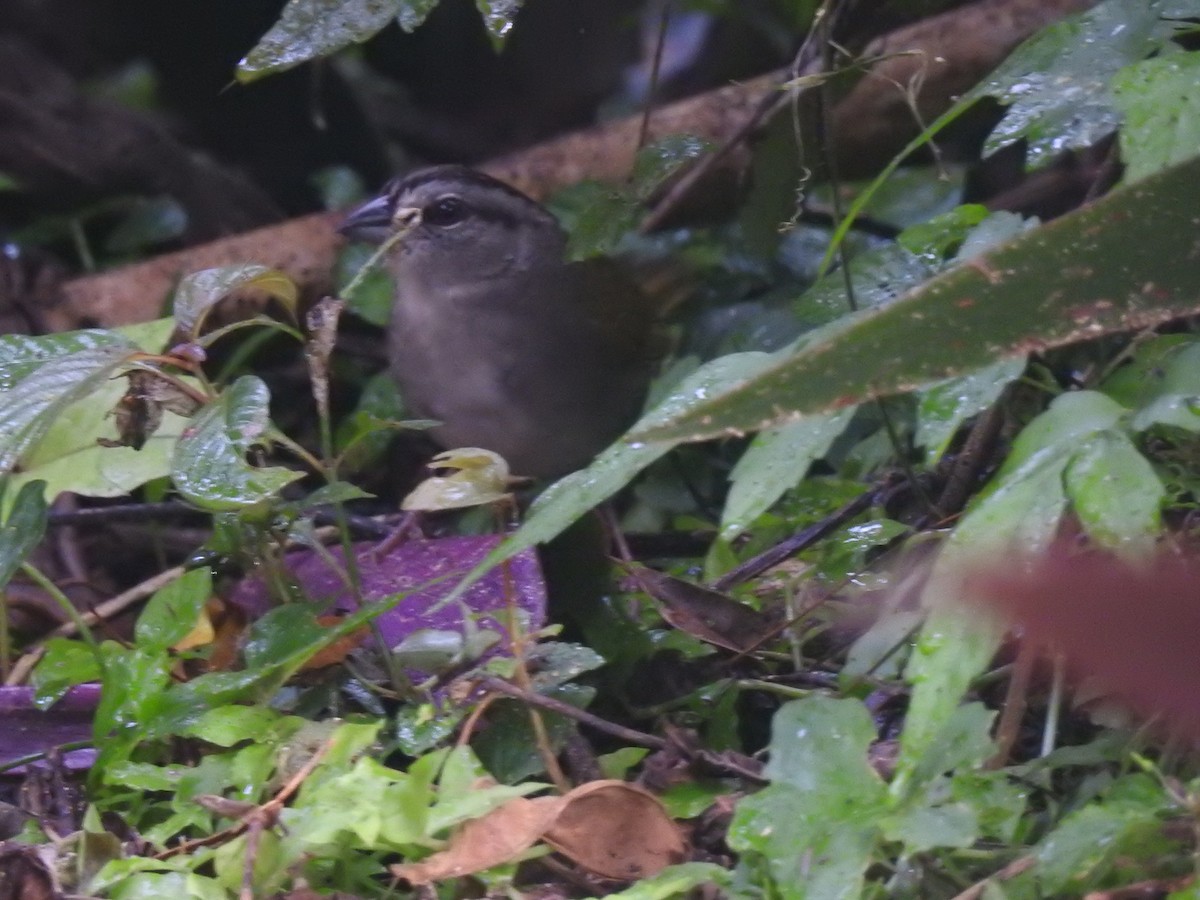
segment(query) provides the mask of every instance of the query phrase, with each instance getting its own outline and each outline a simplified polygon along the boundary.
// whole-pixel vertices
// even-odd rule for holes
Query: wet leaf
[[[190,502],[209,510],[233,510],[247,507],[273,496],[284,486],[302,477],[302,473],[279,467],[255,468],[246,462],[245,455],[250,449],[263,444],[268,426],[268,392],[265,384],[257,377],[243,376],[198,414],[178,442],[172,456],[172,479],[180,494]]]
[[[139,645],[151,650],[165,650],[174,646],[189,635],[196,626],[212,591],[211,574],[208,569],[193,569],[160,589],[150,598],[138,618],[135,635]]]
[[[504,459],[494,452],[479,448],[460,448],[436,454],[429,463],[430,468],[453,470],[451,475],[428,477],[402,500],[402,509],[432,511],[472,507],[500,502],[509,497],[509,469]]]
[[[59,416],[72,404],[97,390],[120,369],[137,349],[133,343],[112,332],[88,331],[36,338],[19,335],[0,335],[0,436],[0,473],[12,472],[25,455],[45,436]]]
[[[106,446],[105,442],[116,436],[115,419],[109,412],[118,406],[125,391],[125,383],[114,377],[99,382],[54,414],[50,426],[21,460],[21,472],[12,477],[12,489],[37,478],[46,482],[46,496],[49,501],[65,491],[96,497],[111,497],[123,495],[148,482],[168,475],[170,456],[176,440],[187,420],[168,411],[156,432],[141,449]],[[169,337],[173,324],[169,318],[102,333],[118,341],[131,340],[143,351],[156,352]],[[63,343],[70,348],[81,336],[89,341],[96,332],[75,332],[34,339],[52,351]],[[27,355],[16,353],[13,362],[28,361]],[[168,410],[173,405],[168,398],[164,405]],[[38,348],[27,348],[37,357]]]
[[[397,18],[408,31],[416,27],[436,4],[437,0],[291,0],[283,8],[277,21],[238,65],[236,76],[240,82],[246,83],[268,74],[283,71],[314,59],[332,54],[352,44],[364,42]]]
[[[1007,385],[1020,376],[1027,366],[1023,356],[1011,359],[1003,360],[971,373],[936,384],[920,392],[918,423],[914,443],[925,448],[926,461],[933,462],[940,458],[959,428],[966,420],[989,407],[998,400]]]
[[[1113,431],[1105,431],[1093,436],[1076,450],[1065,473],[1065,488],[1073,509],[1086,532],[1101,545],[1131,559],[1144,558],[1154,547],[1162,528],[1161,508],[1166,496],[1166,490],[1152,466],[1126,435]]]
[[[44,495],[43,484],[35,481],[24,485],[16,495],[0,529],[0,591],[4,588],[28,555],[41,540],[45,530],[47,519],[47,505]],[[0,480],[0,489],[6,492],[10,489],[4,480]]]
[[[812,464],[826,453],[832,444],[843,432],[854,414],[856,406],[834,412],[817,415],[800,422],[766,431],[758,435],[739,459],[729,476],[731,484],[722,515],[722,538],[731,541],[805,476]]]
[[[1192,220],[1200,205],[1200,157],[1119,191],[942,274],[887,307],[859,314],[821,340],[809,343],[793,355],[780,355],[767,370],[714,398],[691,403],[661,424],[639,423],[627,439],[639,442],[693,440],[769,427],[883,395],[900,392],[1028,352],[1113,333],[1147,327],[1196,310],[1194,286],[1200,276],[1200,242]]]
[[[1144,59],[1156,48],[1167,30],[1160,19],[1162,3],[1151,0],[1108,0],[1083,13],[1047,27],[1012,53],[991,75],[968,93],[967,98],[991,96],[1009,107],[1004,118],[989,137],[983,152],[987,155],[1021,138],[1027,141],[1027,162],[1037,168],[1067,149],[1086,148],[1117,129],[1122,117],[1113,104],[1108,83],[1122,66]]]
[[[1121,157],[1126,166],[1124,176],[1127,183],[1139,180],[1190,158],[1200,146],[1200,55],[1193,53],[1177,53],[1146,60],[1121,70],[1113,80],[1113,100],[1126,118],[1120,136]]]
[[[198,341],[205,319],[215,305],[235,291],[242,290],[260,291],[282,302],[288,310],[294,314],[298,300],[298,287],[285,273],[261,265],[247,264],[202,270],[185,276],[176,288],[172,301],[172,307],[178,333],[193,341]]]
[[[735,851],[756,856],[772,877],[779,897],[793,900],[810,897],[857,897],[878,838],[878,817],[885,811],[886,787],[867,763],[867,750],[876,730],[861,702],[816,696],[784,705],[773,717],[769,762],[765,772],[772,784],[738,803],[727,841]]]
[[[485,26],[495,45],[499,46],[512,30],[518,12],[523,4],[524,0],[475,0],[476,5],[484,21]]]

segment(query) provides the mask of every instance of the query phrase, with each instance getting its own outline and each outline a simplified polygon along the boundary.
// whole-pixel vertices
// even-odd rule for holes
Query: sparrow
[[[393,179],[377,196],[350,212],[338,231],[352,240],[380,243],[403,231],[382,262],[394,281],[395,296],[386,338],[389,368],[411,413],[440,422],[430,433],[442,447],[481,447],[502,455],[513,473],[546,480],[584,467],[632,424],[642,407],[649,383],[666,347],[654,305],[620,264],[608,258],[568,261],[566,232],[548,209],[521,192],[486,174],[461,166],[437,166]]]

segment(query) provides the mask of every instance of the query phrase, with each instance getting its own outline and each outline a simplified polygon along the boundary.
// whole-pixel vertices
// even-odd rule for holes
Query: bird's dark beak
[[[386,195],[381,195],[370,200],[351,211],[337,229],[339,233],[351,240],[369,243],[380,243],[387,238],[393,228],[392,211],[389,199]]]

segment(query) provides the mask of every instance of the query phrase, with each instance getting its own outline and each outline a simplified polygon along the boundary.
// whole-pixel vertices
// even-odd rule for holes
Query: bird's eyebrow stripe
[[[394,179],[387,185],[386,190],[389,197],[396,199],[405,193],[427,184],[446,181],[448,192],[456,184],[468,183],[500,190],[511,197],[536,207],[538,203],[524,193],[504,182],[469,168],[456,166],[440,166],[422,170]]]
[[[456,166],[438,166],[421,170],[394,179],[385,186],[385,193],[392,208],[399,206],[405,196],[432,185],[435,189],[444,184],[444,195],[452,195],[463,201],[474,217],[487,221],[496,222],[514,229],[520,224],[521,217],[511,203],[479,203],[464,197],[461,188],[465,185],[476,185],[501,194],[539,216],[554,219],[541,205],[520,191],[505,183],[472,169]]]

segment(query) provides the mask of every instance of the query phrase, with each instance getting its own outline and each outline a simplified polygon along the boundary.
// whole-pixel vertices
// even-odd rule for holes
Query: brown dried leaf
[[[558,851],[589,870],[604,877],[623,880],[633,880],[652,875],[684,859],[687,847],[679,828],[668,815],[658,799],[637,787],[618,780],[602,780],[585,784],[571,791],[562,798],[565,806],[543,839]]]
[[[301,671],[311,671],[342,663],[345,659],[370,633],[369,628],[364,626],[348,634],[314,654],[301,666]],[[332,615],[318,617],[317,622],[323,626],[334,627],[341,621],[342,616]]]
[[[567,802],[567,797],[522,798],[517,797],[482,817],[465,823],[453,833],[447,848],[417,863],[390,866],[391,873],[415,886],[481,871],[514,860],[535,844],[554,821]]]
[[[779,617],[771,613],[757,611],[725,594],[646,567],[630,565],[626,567],[641,588],[659,603],[662,616],[675,628],[708,643],[736,652],[750,651],[778,632]]]

